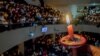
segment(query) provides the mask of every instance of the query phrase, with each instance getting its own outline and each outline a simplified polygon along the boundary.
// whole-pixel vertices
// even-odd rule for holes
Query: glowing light
[[[29,35],[31,37],[35,36],[34,35],[34,32],[30,32]]]
[[[70,20],[69,15],[66,15],[66,23],[69,24],[70,24]]]

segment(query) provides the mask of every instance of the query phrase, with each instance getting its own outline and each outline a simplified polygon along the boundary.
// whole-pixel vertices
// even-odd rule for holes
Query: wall
[[[32,38],[35,38],[42,35],[41,28],[41,26],[37,26],[35,27],[29,27],[17,29],[9,31],[6,31],[2,33],[0,33],[0,54],[13,47],[14,46],[19,44],[23,42]],[[56,32],[54,33],[62,32],[66,32],[67,31],[66,26],[67,28],[67,25],[61,24],[59,25],[46,25],[48,28],[48,32],[47,30],[46,34],[50,34]],[[74,30],[76,31],[80,29],[83,31],[92,32],[100,33],[100,28],[98,28],[92,25],[76,25],[78,26],[74,26]],[[29,37],[29,32],[31,32],[32,31],[36,34],[32,37]]]

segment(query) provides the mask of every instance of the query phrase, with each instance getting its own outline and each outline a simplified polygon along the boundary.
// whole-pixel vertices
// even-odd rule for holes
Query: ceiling
[[[75,4],[79,5],[83,5],[93,3],[100,3],[100,0],[44,0],[45,3],[51,6],[65,6]]]

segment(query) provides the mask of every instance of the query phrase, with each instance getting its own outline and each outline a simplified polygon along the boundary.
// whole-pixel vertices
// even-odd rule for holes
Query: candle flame
[[[70,20],[69,15],[66,15],[66,23],[69,24],[70,24]]]

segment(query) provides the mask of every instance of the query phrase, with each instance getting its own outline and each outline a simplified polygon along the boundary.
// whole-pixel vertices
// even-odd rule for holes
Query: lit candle
[[[73,36],[74,33],[73,30],[74,32],[73,27],[72,25],[68,25],[67,30],[68,28],[68,34],[71,36]]]
[[[74,33],[73,30],[73,26],[68,24],[70,24],[70,19],[68,15],[66,15],[66,21],[68,25],[67,27],[68,33],[71,37],[72,37]]]

